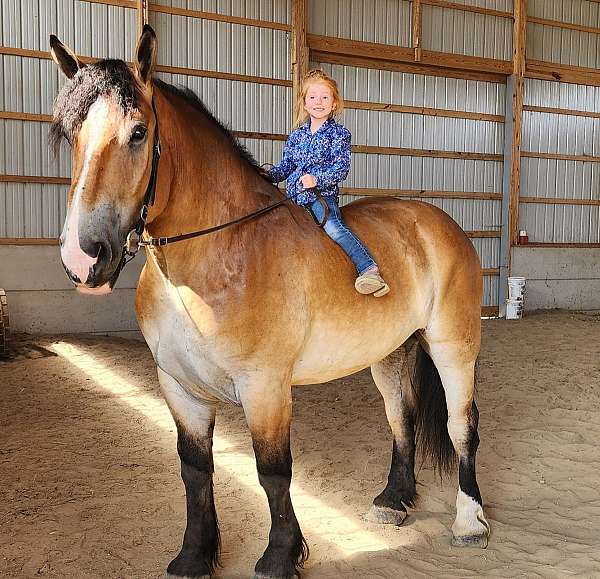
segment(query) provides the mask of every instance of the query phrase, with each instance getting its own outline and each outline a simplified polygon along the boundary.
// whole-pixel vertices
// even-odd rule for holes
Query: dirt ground
[[[305,579],[460,577],[600,577],[600,315],[556,311],[530,315],[521,321],[485,320],[478,390],[480,417],[479,481],[492,534],[487,550],[453,548],[449,545],[456,490],[455,478],[441,483],[427,467],[418,473],[420,502],[401,528],[374,525],[361,519],[387,477],[391,441],[381,399],[367,371],[329,384],[296,388],[293,439],[295,481],[292,490],[296,512],[312,552],[304,574]],[[158,394],[156,372],[144,343],[104,337],[58,336],[19,342],[19,356],[0,365],[0,577],[105,578],[158,578],[180,546],[185,514],[184,495],[176,450],[174,428]],[[248,578],[267,543],[269,512],[253,466],[250,441],[240,409],[224,406],[217,417],[215,491],[223,544],[223,565],[218,578]]]

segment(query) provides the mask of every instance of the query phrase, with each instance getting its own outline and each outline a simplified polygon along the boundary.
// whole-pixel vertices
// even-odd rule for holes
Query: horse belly
[[[292,378],[293,384],[308,384],[321,383],[348,375],[370,366],[376,362],[384,358],[403,344],[416,330],[412,327],[397,327],[388,328],[378,326],[375,331],[368,331],[363,327],[343,332],[323,331],[314,331],[305,348],[294,367]]]

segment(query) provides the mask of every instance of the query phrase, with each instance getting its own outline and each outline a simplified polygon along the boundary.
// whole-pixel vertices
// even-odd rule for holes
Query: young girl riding
[[[319,191],[329,210],[323,229],[345,252],[356,267],[358,275],[354,287],[360,294],[372,294],[377,298],[389,293],[389,287],[381,276],[377,265],[362,242],[352,233],[342,219],[338,201],[339,191],[338,184],[346,178],[350,169],[351,146],[351,132],[334,119],[343,112],[344,104],[335,81],[320,70],[310,70],[305,77],[296,107],[296,128],[290,135],[285,146],[281,163],[271,168],[265,175],[274,184],[287,179],[287,195],[298,204],[306,207],[317,221],[322,223],[326,212],[317,195]]]

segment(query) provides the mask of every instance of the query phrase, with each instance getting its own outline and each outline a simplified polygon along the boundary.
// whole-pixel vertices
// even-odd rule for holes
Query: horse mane
[[[125,115],[138,107],[140,92],[131,70],[123,60],[107,59],[81,68],[64,86],[57,96],[54,104],[53,119],[49,134],[49,143],[56,153],[63,138],[72,144],[73,138],[88,114],[91,107],[100,96],[108,96],[116,101]],[[211,113],[202,102],[196,93],[186,87],[172,85],[154,77],[153,82],[163,93],[181,98],[210,121],[213,126],[223,135],[242,160],[246,162],[258,172],[260,168],[253,156],[237,139],[230,130]]]
[[[258,171],[260,167],[252,155],[244,145],[242,145],[229,128],[214,116],[211,111],[207,108],[196,93],[190,89],[181,85],[177,86],[169,84],[159,79],[154,78],[153,83],[164,93],[182,98],[197,111],[208,119],[227,140],[242,159],[251,165],[254,169]]]

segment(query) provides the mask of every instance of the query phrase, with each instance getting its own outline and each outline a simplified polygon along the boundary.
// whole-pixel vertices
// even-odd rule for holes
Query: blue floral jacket
[[[346,178],[350,169],[351,146],[351,132],[346,128],[330,117],[319,129],[314,135],[310,132],[310,119],[291,133],[284,148],[282,161],[268,172],[268,177],[272,182],[277,183],[287,178],[287,195],[300,205],[305,205],[313,202],[317,198],[314,190],[305,190],[299,179],[305,174],[313,175],[317,181],[317,188],[323,196],[339,196],[338,184]]]

